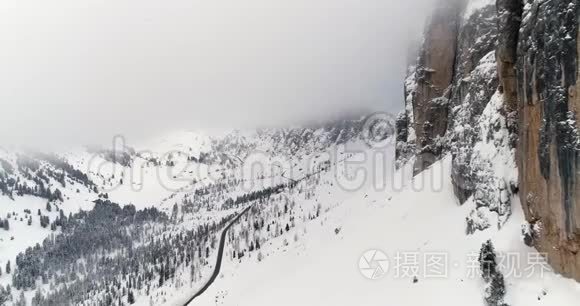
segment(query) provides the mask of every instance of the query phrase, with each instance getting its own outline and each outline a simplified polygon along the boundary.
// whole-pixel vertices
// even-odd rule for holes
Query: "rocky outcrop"
[[[433,161],[440,157],[442,152],[442,138],[445,134],[448,126],[447,120],[449,108],[449,100],[451,96],[455,66],[460,14],[463,1],[454,1],[444,0],[439,2],[426,30],[424,36],[424,40],[414,72],[414,86],[410,102],[412,106],[414,131],[416,136],[417,156],[415,163],[415,172],[420,172],[433,163]]]
[[[580,148],[576,117],[580,107],[580,101],[578,97],[578,1],[552,0],[550,1],[526,1],[517,44],[517,65],[519,124],[518,162],[520,187],[522,203],[527,220],[537,229],[533,236],[533,243],[541,252],[545,252],[551,265],[558,271],[567,276],[580,280],[580,182],[578,153]],[[514,3],[519,1],[505,1]]]
[[[460,202],[464,203],[474,192],[479,184],[479,178],[475,174],[477,165],[473,163],[475,143],[482,139],[478,122],[482,113],[486,107],[497,88],[498,78],[495,67],[495,58],[494,51],[496,47],[497,36],[496,15],[494,7],[490,5],[478,10],[466,18],[460,29],[455,73],[456,77],[453,86],[453,95],[450,103],[449,130],[447,131],[449,150],[452,155],[452,180],[455,192]]]
[[[452,182],[460,204],[472,200],[476,207],[466,218],[467,234],[496,225],[501,226],[510,215],[512,194],[518,193],[527,221],[526,242],[545,254],[556,271],[580,281],[580,133],[577,126],[577,118],[580,105],[578,78],[579,6],[575,0],[490,0],[489,5],[470,9],[471,4],[479,1],[467,1],[468,8],[461,14],[461,6],[456,3],[438,8],[429,23],[416,67],[411,70],[405,83],[406,109],[399,117],[397,129],[401,133],[397,140],[397,156],[402,162],[415,159],[415,171],[420,171],[445,154],[452,155]]]
[[[490,130],[495,129],[500,132],[505,126],[498,119],[491,123],[497,110],[496,103],[490,109],[484,120],[481,118],[491,99],[496,93],[499,82],[496,66],[495,50],[498,37],[497,16],[495,6],[490,3],[476,9],[469,13],[461,12],[462,5],[440,7],[429,24],[425,35],[441,35],[428,28],[442,24],[449,26],[445,32],[445,40],[449,42],[445,47],[426,38],[421,50],[416,67],[411,68],[405,83],[406,109],[398,118],[397,156],[400,163],[404,163],[415,153],[415,171],[419,172],[446,153],[452,154],[452,180],[456,195],[462,204],[479,191],[476,196],[477,208],[468,218],[467,232],[472,232],[474,228],[481,229],[487,228],[494,223],[487,217],[494,215],[499,227],[505,221],[510,212],[508,200],[500,201],[502,192],[511,189],[503,186],[515,185],[513,177],[505,178],[494,176],[491,170],[493,156],[484,156],[475,150],[477,143],[494,142],[503,146],[503,141],[490,136]],[[433,54],[443,54],[443,61],[437,60]],[[427,63],[436,62],[438,69],[432,69]],[[434,78],[438,82],[436,87],[432,86]],[[446,15],[439,10],[448,10]],[[497,152],[498,148],[491,150]]]
[[[509,116],[512,129],[514,133],[516,128],[515,122],[517,107],[517,79],[515,66],[517,61],[517,45],[523,7],[522,0],[496,0],[498,38],[497,57],[498,72],[501,84],[500,89],[504,97],[504,108],[507,115]]]
[[[405,81],[404,87],[405,103],[405,109],[397,116],[395,125],[396,129],[396,155],[397,167],[407,163],[412,158],[414,158],[416,150],[416,137],[413,102],[415,96],[417,85],[415,74],[415,66],[411,66],[408,71],[408,75]]]

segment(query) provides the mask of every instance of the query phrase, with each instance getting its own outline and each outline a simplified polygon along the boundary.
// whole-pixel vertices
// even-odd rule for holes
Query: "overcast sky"
[[[402,86],[408,42],[420,34],[430,0],[93,0],[1,0],[0,8],[0,143],[88,143],[101,142],[115,134],[146,136],[178,128],[228,128],[290,123],[315,118],[324,119],[351,109],[398,111],[402,108]]]

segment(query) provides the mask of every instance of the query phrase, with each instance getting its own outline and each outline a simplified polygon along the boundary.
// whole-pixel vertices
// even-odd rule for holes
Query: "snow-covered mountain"
[[[412,178],[412,163],[395,170],[394,150],[390,149],[384,167],[387,177],[395,182],[382,190],[369,181],[355,191],[346,191],[335,185],[325,184],[315,195],[314,201],[336,203],[334,207],[313,222],[299,224],[287,233],[261,245],[260,251],[247,254],[249,258],[237,259],[230,250],[229,258],[225,258],[220,277],[207,291],[190,305],[417,305],[488,305],[484,297],[487,286],[482,277],[479,258],[482,244],[491,239],[499,266],[505,277],[505,304],[510,305],[576,305],[580,292],[579,285],[554,273],[536,250],[522,243],[521,226],[525,221],[522,210],[516,206],[511,216],[500,230],[496,226],[467,236],[465,232],[465,218],[477,205],[471,200],[460,207],[454,194],[451,179],[451,161],[449,157],[435,163],[419,176]],[[368,162],[366,170],[374,171],[376,164]],[[323,175],[333,182],[331,175]],[[367,253],[370,265],[366,265]],[[231,243],[236,244],[235,237]]]
[[[580,281],[578,197],[576,193],[578,151],[576,111],[578,98],[576,94],[578,66],[577,56],[578,6],[577,1],[507,0],[472,0],[468,1],[438,1],[426,28],[422,45],[415,64],[410,68],[405,84],[405,109],[397,119],[397,158],[399,166],[413,163],[414,173],[420,173],[441,160],[450,159],[450,172],[454,195],[463,206],[475,203],[465,218],[465,231],[469,236],[508,226],[517,211],[521,209],[526,220],[522,225],[522,243],[538,250],[549,265],[564,276]],[[484,277],[486,304],[492,306],[516,303],[510,296],[504,271],[497,271],[490,277]],[[492,241],[482,246],[489,250]]]
[[[578,240],[577,178],[578,136],[576,125],[578,6],[574,0],[439,0],[427,24],[419,54],[404,80],[405,106],[395,122],[387,113],[302,127],[235,131],[215,134],[179,131],[138,145],[116,136],[111,147],[84,147],[61,152],[41,153],[20,149],[0,149],[0,305],[398,305],[473,305],[478,306],[577,305],[580,298]]]
[[[377,123],[364,117],[337,121],[317,126],[230,132],[215,137],[195,132],[176,132],[142,145],[130,146],[124,138],[115,137],[112,148],[90,147],[55,153],[40,153],[23,150],[2,150],[0,176],[2,187],[0,211],[2,218],[0,265],[2,269],[0,293],[3,303],[18,304],[25,300],[41,305],[131,303],[175,304],[194,293],[204,282],[213,265],[220,231],[232,217],[252,205],[250,213],[255,223],[239,222],[248,226],[234,248],[239,258],[260,248],[260,243],[282,235],[299,224],[317,219],[337,203],[317,203],[313,198],[321,184],[321,175],[336,167],[352,154],[346,148],[352,145],[367,146],[369,138],[368,128],[372,130],[372,141],[385,140],[394,133],[394,123],[388,116],[376,128]],[[262,235],[257,232],[257,225],[265,231]]]

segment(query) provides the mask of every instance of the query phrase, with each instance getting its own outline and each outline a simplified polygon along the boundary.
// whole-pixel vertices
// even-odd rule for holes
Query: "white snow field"
[[[93,176],[100,188],[121,185],[109,191],[110,198],[122,204],[132,203],[140,209],[153,205],[170,214],[173,206],[191,196],[193,178],[198,186],[235,179],[234,183],[194,213],[182,213],[182,222],[169,225],[158,233],[172,233],[217,221],[246,207],[226,209],[221,207],[225,198],[239,196],[310,176],[291,190],[287,190],[263,203],[251,202],[259,211],[241,219],[228,233],[220,275],[208,290],[189,304],[202,306],[227,305],[237,306],[282,305],[381,305],[412,306],[437,305],[486,306],[484,299],[485,284],[480,275],[478,256],[482,243],[491,238],[497,251],[507,290],[505,302],[511,306],[548,305],[577,305],[580,298],[580,284],[551,273],[538,252],[522,243],[521,230],[524,220],[518,198],[512,199],[513,213],[501,229],[491,228],[473,235],[466,235],[466,219],[476,207],[472,199],[460,207],[453,193],[450,176],[451,162],[449,156],[414,178],[410,162],[400,170],[394,170],[394,147],[370,148],[361,140],[327,148],[324,152],[306,150],[299,155],[282,157],[271,154],[258,154],[245,165],[261,164],[263,169],[243,169],[187,163],[187,156],[178,154],[171,157],[179,171],[181,165],[192,165],[204,168],[181,171],[182,180],[166,180],[176,184],[169,189],[156,173],[170,170],[162,153],[175,149],[198,157],[200,148],[207,150],[208,140],[195,134],[181,134],[153,146],[152,154],[163,162],[158,166],[148,164],[145,157],[138,156],[132,169],[98,169],[102,177]],[[56,232],[40,227],[36,213],[39,209],[53,221],[59,213],[45,211],[46,200],[25,195],[12,200],[0,197],[0,218],[13,211],[18,215],[11,218],[10,231],[0,230],[0,264],[2,269],[10,259],[13,269],[16,255]],[[178,269],[174,278],[158,288],[154,283],[148,296],[145,289],[135,291],[135,305],[182,305],[203,286],[212,273],[217,253],[213,248],[206,264],[199,264],[193,280],[189,269]],[[58,205],[67,213],[91,208],[97,195],[67,183],[64,201]],[[493,162],[495,172],[509,178],[516,178],[508,153],[479,143],[478,151]],[[117,183],[122,171],[132,171],[143,162],[142,189],[132,187],[133,179]],[[90,169],[90,155],[85,153],[71,154],[66,159],[79,169]],[[386,254],[386,261],[371,261],[368,267],[362,255]],[[266,220],[268,230],[253,230],[252,223]],[[11,284],[11,274],[2,273],[0,285]],[[30,209],[34,223],[28,227],[25,216],[24,209]],[[249,251],[249,242],[260,241],[261,248]],[[264,152],[271,144],[263,143],[256,148]],[[34,291],[29,291],[25,294],[30,302]],[[321,166],[329,167],[330,171],[319,171]],[[212,233],[211,239],[219,238],[219,233]],[[366,278],[374,272],[375,279]]]
[[[465,218],[474,207],[472,200],[459,207],[453,194],[450,176],[450,157],[439,162],[412,180],[409,165],[400,171],[391,171],[395,153],[389,152],[390,163],[383,165],[391,181],[388,190],[376,190],[371,179],[359,190],[348,192],[343,190],[335,183],[328,192],[318,194],[320,202],[337,202],[341,204],[320,218],[293,229],[284,236],[276,238],[262,247],[263,258],[260,262],[254,252],[241,261],[225,257],[220,276],[210,288],[189,305],[234,305],[238,306],[279,305],[373,305],[421,306],[426,305],[485,305],[483,297],[485,285],[481,277],[477,257],[483,242],[491,238],[500,259],[500,267],[505,276],[507,294],[504,302],[513,306],[546,305],[577,305],[580,298],[580,284],[552,273],[536,251],[524,245],[520,233],[524,218],[517,198],[512,199],[514,213],[502,229],[491,229],[468,236],[465,232]],[[358,263],[366,250],[378,250],[387,255],[388,270],[377,279],[369,279],[362,274]],[[442,262],[443,266],[438,265],[433,262]]]

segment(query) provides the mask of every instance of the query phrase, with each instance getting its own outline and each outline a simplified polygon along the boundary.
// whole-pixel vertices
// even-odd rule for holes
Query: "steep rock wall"
[[[410,66],[408,70],[408,74],[404,84],[405,108],[398,116],[396,119],[396,154],[397,166],[400,166],[406,163],[412,158],[414,158],[416,151],[416,138],[413,102],[415,96],[417,85],[415,76],[416,66]]]
[[[511,118],[512,124],[516,123],[517,100],[517,79],[515,66],[517,61],[517,46],[523,8],[522,0],[497,0],[496,4],[497,16],[498,43],[496,55],[497,55],[498,73],[501,84],[500,90],[504,95],[504,108],[506,112]],[[512,130],[515,133],[515,124]]]
[[[436,9],[429,22],[424,35],[424,41],[419,56],[417,66],[414,72],[415,84],[410,103],[412,104],[414,129],[416,137],[417,157],[415,164],[415,172],[420,172],[430,165],[441,156],[442,148],[440,139],[444,136],[448,126],[447,120],[455,67],[457,42],[459,27],[459,16],[461,9],[462,1],[439,1]]]
[[[521,26],[517,43],[518,114],[519,118],[518,168],[522,203],[527,220],[537,229],[532,236],[532,242],[541,252],[548,254],[548,260],[555,269],[565,275],[580,280],[580,212],[579,139],[576,119],[580,105],[578,94],[578,1],[560,0],[549,1],[525,1]]]
[[[416,66],[411,68],[405,83],[406,108],[397,121],[397,156],[401,162],[415,159],[415,171],[419,172],[444,154],[452,154],[452,179],[456,194],[460,203],[473,199],[477,207],[466,219],[468,233],[490,227],[497,221],[498,228],[509,216],[511,194],[518,193],[528,223],[525,242],[546,254],[549,262],[557,272],[580,281],[580,169],[579,165],[580,137],[577,121],[580,105],[578,77],[579,33],[578,29],[579,5],[577,0],[495,0],[491,5],[466,14],[461,12],[462,6],[457,4],[440,6],[429,23]]]
[[[453,94],[450,102],[449,123],[449,129],[447,133],[449,151],[452,155],[452,180],[455,192],[460,202],[464,203],[474,192],[479,184],[479,179],[475,174],[476,170],[472,161],[474,154],[473,150],[475,143],[481,140],[478,122],[483,111],[497,89],[498,83],[498,77],[496,72],[494,51],[496,47],[497,37],[496,14],[493,6],[489,5],[478,10],[466,18],[462,24],[459,31],[455,77],[455,81],[453,85]]]

